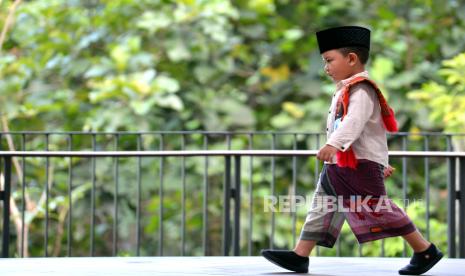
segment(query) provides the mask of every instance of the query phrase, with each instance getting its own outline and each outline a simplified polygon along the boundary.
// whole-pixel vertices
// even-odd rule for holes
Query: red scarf
[[[384,127],[387,131],[392,132],[397,132],[398,128],[393,109],[387,104],[387,102],[382,93],[376,84],[376,83],[363,76],[359,76],[351,80],[344,88],[338,99],[336,111],[335,119],[341,118],[341,122],[347,114],[349,103],[350,91],[351,87],[358,83],[365,82],[369,83],[375,90],[378,97],[379,102],[381,109],[381,113]],[[337,162],[338,166],[343,167],[348,167],[356,169],[357,165],[357,160],[354,153],[352,146],[344,152],[338,151],[336,155],[337,157]]]

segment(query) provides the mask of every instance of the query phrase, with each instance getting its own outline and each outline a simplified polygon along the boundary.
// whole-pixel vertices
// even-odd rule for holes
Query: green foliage
[[[431,81],[423,84],[421,88],[413,91],[409,93],[409,98],[415,100],[430,112],[429,119],[436,124],[440,126],[444,126],[445,131],[452,132],[457,132],[461,133],[465,131],[465,115],[463,111],[465,107],[465,53],[462,53],[450,59],[444,60],[441,69],[437,72],[442,78],[441,82]]]
[[[463,7],[454,2],[420,1],[408,4],[395,2],[383,4],[369,0],[328,2],[324,1],[234,1],[223,0],[207,1],[72,1],[55,0],[24,2],[16,12],[16,21],[4,47],[5,54],[0,57],[0,82],[2,109],[17,129],[111,130],[147,130],[194,129],[221,130],[262,129],[320,131],[323,125],[324,113],[332,88],[326,79],[322,82],[322,67],[314,35],[315,30],[338,24],[363,24],[372,28],[372,62],[367,65],[373,78],[378,81],[396,109],[404,130],[419,127],[426,130],[442,129],[443,125],[433,125],[415,120],[418,116],[405,101],[406,93],[434,75],[443,58],[460,53],[464,49],[463,34]],[[364,18],[359,17],[360,6],[365,8]],[[436,114],[433,121],[442,115]]]

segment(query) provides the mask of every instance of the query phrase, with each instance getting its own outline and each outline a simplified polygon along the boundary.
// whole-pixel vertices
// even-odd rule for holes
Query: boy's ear
[[[358,58],[357,54],[356,54],[352,52],[351,51],[348,55],[349,59],[349,63],[352,67],[353,66],[358,62]]]

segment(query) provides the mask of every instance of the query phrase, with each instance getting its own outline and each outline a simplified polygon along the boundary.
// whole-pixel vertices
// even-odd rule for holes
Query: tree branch
[[[22,0],[15,0],[15,1],[10,7],[3,27],[0,36],[0,53],[2,52],[3,46],[7,33],[12,25],[13,23],[14,17],[13,17],[16,10]],[[1,0],[0,3],[1,5]]]

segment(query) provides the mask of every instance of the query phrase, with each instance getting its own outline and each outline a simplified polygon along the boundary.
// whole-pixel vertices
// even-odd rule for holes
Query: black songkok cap
[[[316,32],[317,39],[320,51],[321,54],[329,50],[341,48],[346,47],[361,47],[370,50],[370,30],[366,28],[357,26],[342,26],[323,30]]]

